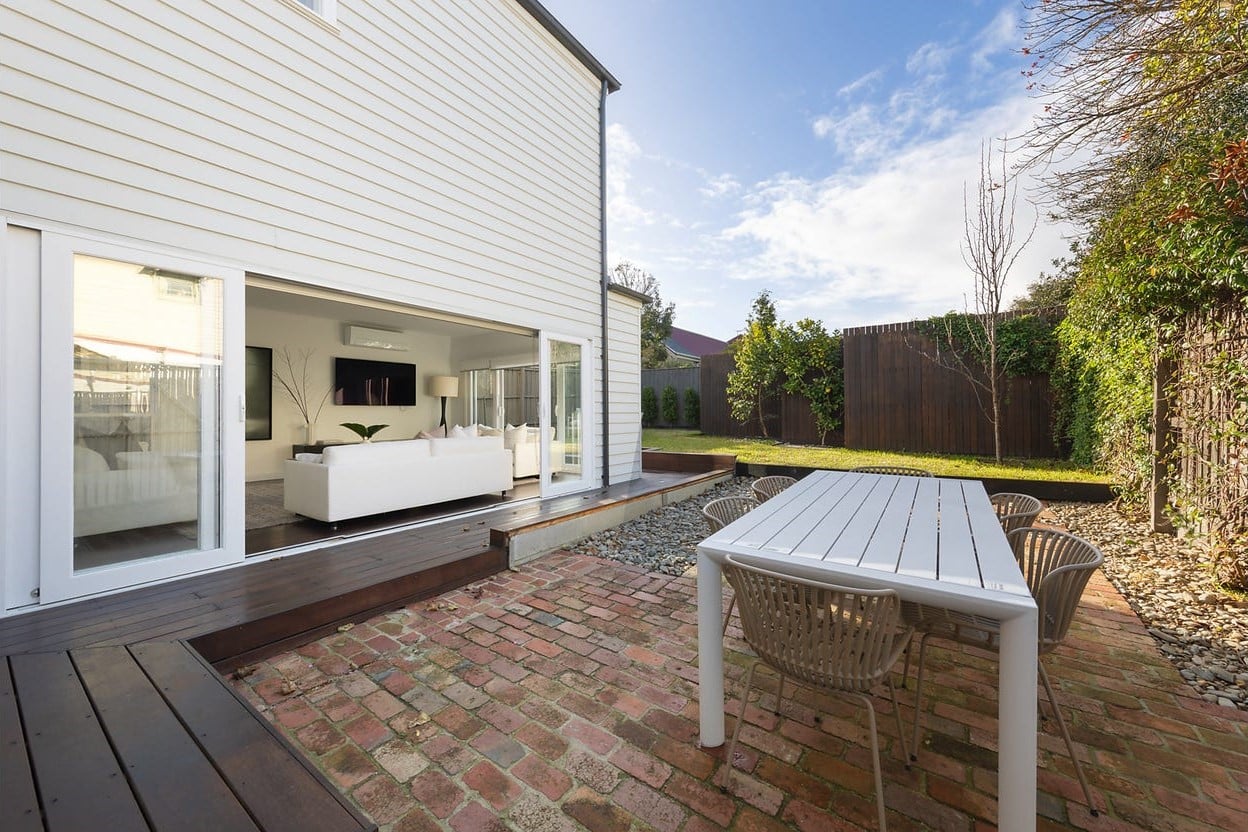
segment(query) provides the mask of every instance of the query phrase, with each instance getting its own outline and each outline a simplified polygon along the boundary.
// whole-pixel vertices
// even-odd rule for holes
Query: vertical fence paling
[[[993,453],[992,428],[969,381],[958,372],[936,365],[921,352],[935,353],[936,342],[919,332],[913,322],[847,329],[843,334],[845,381],[845,447],[863,449],[989,455]],[[1049,429],[1052,422],[1051,391],[1046,377],[1009,378],[1002,418],[1003,451],[1007,456],[1052,458],[1058,455]]]

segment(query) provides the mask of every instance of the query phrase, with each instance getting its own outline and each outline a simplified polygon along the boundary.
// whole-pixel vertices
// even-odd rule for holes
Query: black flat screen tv
[[[355,359],[338,357],[335,361],[334,392],[334,402],[338,405],[393,406],[410,406],[416,404],[416,368],[414,364]]]

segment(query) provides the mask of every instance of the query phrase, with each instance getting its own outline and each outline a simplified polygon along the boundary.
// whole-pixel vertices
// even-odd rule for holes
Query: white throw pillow
[[[503,435],[503,430],[501,429],[483,425],[477,425],[478,436],[492,436],[497,437]]]
[[[303,462],[322,464],[322,454],[316,453],[300,453],[295,455],[295,460]]]

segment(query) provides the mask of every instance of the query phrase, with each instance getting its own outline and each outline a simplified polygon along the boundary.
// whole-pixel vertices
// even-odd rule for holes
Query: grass
[[[743,439],[705,435],[697,431],[674,429],[646,429],[643,433],[643,447],[665,451],[734,454],[740,462],[837,469],[848,469],[863,465],[902,465],[926,469],[939,476],[1085,482],[1110,482],[1108,476],[1062,460],[1006,459],[999,466],[992,459],[964,456],[853,450],[825,447],[782,444],[773,440]]]

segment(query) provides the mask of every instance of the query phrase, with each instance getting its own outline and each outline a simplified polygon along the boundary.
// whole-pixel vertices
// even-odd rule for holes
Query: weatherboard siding
[[[584,337],[597,335],[599,298],[599,80],[512,0],[355,1],[340,3],[335,31],[283,0],[92,3],[85,8],[49,0],[0,0],[0,206],[16,224],[83,231],[200,256],[246,269],[477,317]]]
[[[640,392],[641,366],[639,349],[641,304],[637,299],[610,292],[608,296],[608,362],[610,406],[608,459],[610,482],[614,483],[636,478],[641,472],[641,425]]]

